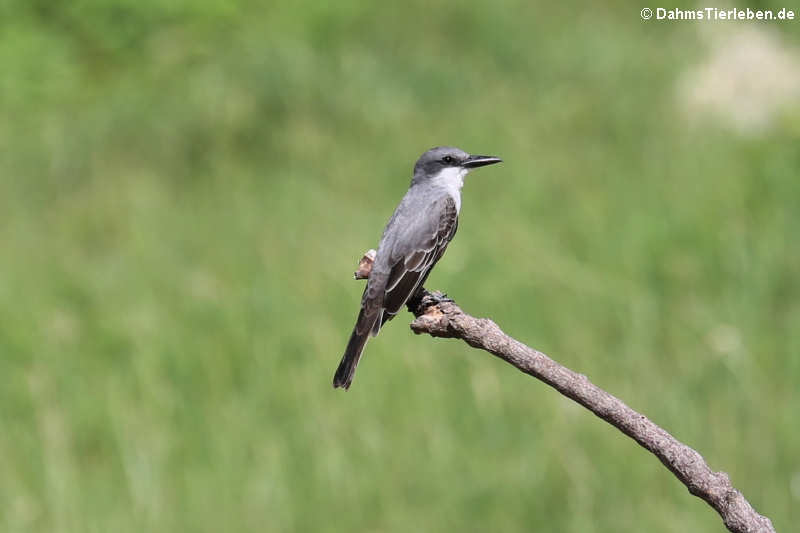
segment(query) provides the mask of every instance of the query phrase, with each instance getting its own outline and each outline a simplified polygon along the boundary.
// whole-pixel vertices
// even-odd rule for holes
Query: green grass
[[[446,291],[470,314],[492,317],[509,333],[579,371],[698,450],[713,468],[726,470],[743,494],[783,532],[797,523],[800,432],[795,409],[800,401],[800,165],[797,108],[785,109],[767,130],[740,135],[716,116],[686,117],[675,88],[681,75],[709,53],[696,25],[642,23],[638,3],[601,8],[549,7],[509,1],[488,5],[322,3],[118,2],[69,3],[7,2],[0,33],[0,347],[0,530],[12,532],[199,531],[724,531],[718,516],[635,443],[541,384],[460,343],[413,336],[401,315],[370,343],[350,392],[333,391],[330,380],[356,315],[362,285],[349,279],[361,252],[376,245],[383,225],[408,185],[413,160],[428,147],[446,143],[503,157],[506,163],[471,174],[465,188],[459,235],[427,284]],[[784,26],[773,27],[788,44],[797,41]]]

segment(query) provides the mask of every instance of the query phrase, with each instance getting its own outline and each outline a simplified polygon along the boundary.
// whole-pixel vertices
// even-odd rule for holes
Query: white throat
[[[433,178],[432,182],[441,187],[453,198],[456,206],[457,212],[460,212],[461,202],[461,189],[464,183],[464,176],[468,173],[468,169],[456,167],[447,167],[442,170]]]

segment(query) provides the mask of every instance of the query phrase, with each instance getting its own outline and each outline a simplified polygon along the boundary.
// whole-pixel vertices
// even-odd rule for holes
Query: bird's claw
[[[438,291],[433,291],[435,292],[429,293],[429,297],[431,298],[432,302],[436,304],[447,303],[453,303],[454,301],[453,299],[448,297],[446,293]]]

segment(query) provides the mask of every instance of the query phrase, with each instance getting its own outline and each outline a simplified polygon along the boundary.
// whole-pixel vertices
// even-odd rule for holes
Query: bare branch
[[[776,533],[770,519],[757,513],[748,501],[732,484],[726,472],[713,472],[698,452],[681,442],[643,415],[632,409],[619,399],[590,382],[586,376],[576,373],[554,361],[544,354],[506,335],[492,320],[473,317],[465,313],[450,299],[438,292],[432,293],[422,288],[407,304],[409,310],[416,316],[410,327],[417,334],[428,334],[434,337],[461,339],[471,346],[489,352],[528,374],[542,381],[589,410],[630,437],[657,457],[688,489],[690,493],[704,500],[720,514],[726,527],[733,533]],[[376,255],[374,250],[369,250],[360,261],[355,279],[368,279]]]
[[[492,320],[473,317],[465,313],[451,300],[423,289],[407,307],[416,317],[410,328],[417,334],[427,333],[434,337],[461,339],[471,346],[491,353],[526,373],[544,382],[586,408],[630,437],[656,456],[688,489],[690,493],[703,499],[719,513],[728,529],[736,533],[775,533],[771,520],[757,513],[741,493],[734,488],[726,472],[713,472],[698,452],[681,442],[643,415],[630,408],[622,401],[590,382],[587,378],[557,363],[544,354],[521,343],[505,334]]]
[[[376,250],[371,249],[366,252],[359,262],[358,268],[354,273],[354,280],[366,279],[369,277],[375,258],[377,254]]]

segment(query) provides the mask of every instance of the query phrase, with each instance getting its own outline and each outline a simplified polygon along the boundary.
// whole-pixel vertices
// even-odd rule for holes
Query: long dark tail
[[[353,379],[356,368],[358,364],[367,341],[378,317],[374,316],[365,316],[363,307],[356,323],[343,356],[337,369],[333,379],[333,384],[334,388],[340,387],[345,389],[349,389]]]

